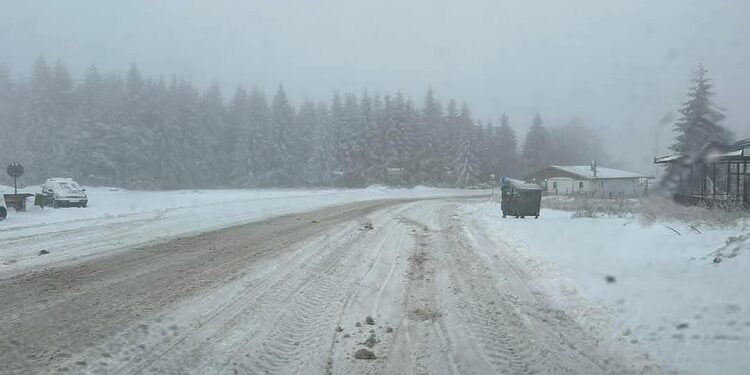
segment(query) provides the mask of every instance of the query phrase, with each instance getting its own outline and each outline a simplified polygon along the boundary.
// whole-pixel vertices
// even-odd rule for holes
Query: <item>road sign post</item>
[[[11,162],[8,166],[6,170],[7,174],[14,179],[14,194],[18,195],[17,186],[17,178],[23,175],[24,171],[23,167],[20,163],[16,162]]]

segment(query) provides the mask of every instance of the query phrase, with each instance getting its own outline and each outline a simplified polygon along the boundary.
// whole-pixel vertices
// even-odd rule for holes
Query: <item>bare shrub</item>
[[[744,209],[738,204],[733,204],[729,202],[723,205],[712,207],[704,205],[686,206],[676,203],[668,196],[657,194],[653,194],[644,200],[638,217],[641,222],[645,224],[649,224],[657,220],[666,221],[680,221],[685,223],[694,228],[698,227],[715,228],[731,228],[739,226],[743,223],[747,224],[746,218],[750,217],[750,212]]]
[[[573,212],[572,218],[592,218],[600,216],[619,217],[629,217],[638,212],[640,205],[640,201],[636,199],[617,198],[613,199],[595,198],[584,196],[548,196],[543,198],[542,205],[545,208]]]

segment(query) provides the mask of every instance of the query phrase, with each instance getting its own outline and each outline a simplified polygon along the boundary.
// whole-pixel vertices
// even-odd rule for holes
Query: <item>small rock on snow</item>
[[[377,339],[375,334],[373,332],[362,344],[370,348],[372,348],[379,342]]]
[[[38,255],[41,255],[39,256],[49,254],[49,251],[47,250],[41,250]]]
[[[676,328],[679,329],[685,329],[689,327],[689,324],[687,323],[680,323],[676,325]]]
[[[375,354],[371,351],[363,348],[364,349],[360,349],[355,352],[354,357],[357,359],[368,359],[366,360],[372,359],[376,359],[376,358]]]
[[[614,276],[610,275],[606,275],[605,278],[606,282],[609,283],[614,283],[616,282],[616,278]]]
[[[367,316],[365,319],[365,323],[369,325],[374,325],[375,323],[374,319],[370,316]]]

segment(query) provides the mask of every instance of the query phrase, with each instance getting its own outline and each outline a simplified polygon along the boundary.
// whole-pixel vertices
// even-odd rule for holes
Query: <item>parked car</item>
[[[0,221],[6,218],[7,216],[7,206],[6,206],[3,194],[0,194]]]
[[[62,207],[87,207],[88,199],[84,189],[71,178],[50,178],[41,186],[42,193],[36,195],[35,204],[41,207],[50,206],[55,208]]]

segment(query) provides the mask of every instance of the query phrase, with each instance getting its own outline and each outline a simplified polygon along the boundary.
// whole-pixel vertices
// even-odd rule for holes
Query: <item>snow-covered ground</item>
[[[497,240],[511,243],[512,247],[528,253],[537,253],[556,265],[559,271],[558,277],[550,278],[547,287],[562,296],[580,292],[584,298],[605,308],[609,313],[616,340],[638,343],[663,363],[683,374],[747,374],[750,367],[750,233],[750,220],[730,229],[693,229],[681,223],[656,223],[646,226],[633,219],[603,218],[571,218],[571,212],[543,210],[540,219],[501,219],[500,204],[488,202],[465,205],[464,210],[475,213],[482,226],[495,235]],[[713,263],[713,252],[721,248],[723,256],[720,263]],[[607,282],[607,276],[614,276],[614,282]]]
[[[643,225],[631,218],[571,218],[571,213],[544,209],[539,219],[502,219],[499,203],[482,200],[441,200],[392,205],[382,202],[296,215],[173,242],[164,240],[272,217],[351,202],[381,199],[474,195],[485,192],[425,188],[397,189],[373,187],[359,190],[225,190],[152,192],[89,188],[90,207],[13,212],[0,225],[0,280],[3,284],[0,338],[20,335],[54,355],[63,346],[65,354],[46,365],[24,355],[31,349],[18,341],[2,358],[43,367],[68,363],[72,366],[123,366],[124,373],[136,373],[143,369],[179,369],[195,373],[220,373],[239,369],[289,373],[314,367],[313,373],[392,373],[407,369],[428,373],[519,373],[528,370],[595,374],[598,368],[627,373],[661,373],[662,367],[683,374],[745,374],[750,366],[750,267],[750,219],[731,229],[695,229],[676,222]],[[376,330],[378,360],[367,362],[353,360],[353,351],[365,346],[370,330]],[[74,267],[39,270],[35,267],[87,259]],[[379,322],[374,328],[361,321],[370,314]],[[92,257],[116,251],[116,257]],[[720,250],[720,262],[714,264],[715,250]]]
[[[604,312],[571,292],[559,297],[549,293],[561,280],[545,260],[497,235],[496,227],[476,224],[484,218],[461,209],[478,206],[467,200],[442,199],[411,202],[363,202],[277,218],[95,258],[74,266],[45,269],[0,280],[0,348],[0,361],[9,375],[34,373],[201,374],[605,374],[664,375],[662,367],[629,342],[615,343],[593,324],[578,324],[581,316],[596,322]]]
[[[296,212],[302,212],[333,205],[367,200],[470,195],[483,194],[482,191],[443,189],[423,187],[399,189],[374,186],[363,189],[322,189],[312,190],[290,189],[262,190],[194,190],[172,191],[130,191],[114,188],[87,188],[89,203],[88,208],[41,209],[32,205],[32,198],[28,202],[27,212],[19,213],[10,210],[7,220],[0,221],[0,278],[26,270],[30,267],[66,261],[100,253],[105,253],[158,240],[163,240]],[[18,192],[37,192],[39,186],[23,188]],[[0,186],[0,192],[12,193],[12,187]],[[42,250],[49,251],[45,256],[38,256]]]

